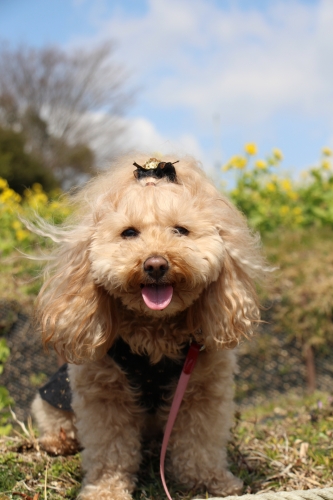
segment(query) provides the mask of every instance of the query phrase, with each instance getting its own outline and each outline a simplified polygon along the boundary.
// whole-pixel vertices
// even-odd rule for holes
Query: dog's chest
[[[119,338],[108,352],[108,354],[118,365],[125,373],[131,386],[138,394],[138,401],[140,405],[145,408],[148,412],[153,413],[163,404],[170,393],[170,387],[174,381],[179,378],[185,358],[190,345],[186,345],[182,350],[181,358],[176,361],[164,355],[161,360],[153,364],[150,357],[145,354],[140,354],[133,353],[128,343]]]

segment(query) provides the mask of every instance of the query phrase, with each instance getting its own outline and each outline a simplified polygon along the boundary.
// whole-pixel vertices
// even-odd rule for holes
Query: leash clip
[[[199,352],[201,351],[201,347],[197,342],[193,341],[190,346],[185,362],[183,368],[183,372],[186,374],[191,374],[193,370],[197,360]]]

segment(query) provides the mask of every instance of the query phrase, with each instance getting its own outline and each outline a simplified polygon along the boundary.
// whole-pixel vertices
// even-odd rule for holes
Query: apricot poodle
[[[258,238],[252,235],[243,216],[211,183],[192,157],[157,159],[138,153],[122,157],[107,171],[88,183],[74,198],[74,216],[64,227],[54,227],[40,220],[37,231],[53,239],[56,244],[47,266],[46,280],[38,299],[36,315],[45,344],[51,344],[67,362],[53,379],[41,389],[33,404],[33,413],[40,430],[42,447],[53,453],[67,453],[80,443],[85,477],[79,499],[84,500],[129,500],[135,487],[143,440],[164,429],[178,378],[191,339],[206,347],[200,354],[178,414],[168,447],[167,468],[168,475],[188,488],[203,488],[215,495],[238,494],[243,484],[228,470],[226,447],[233,418],[233,376],[236,366],[234,348],[242,338],[250,336],[259,321],[259,310],[254,284],[265,272]]]

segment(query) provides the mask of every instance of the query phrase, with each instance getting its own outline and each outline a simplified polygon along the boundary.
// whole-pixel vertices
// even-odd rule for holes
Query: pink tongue
[[[154,285],[152,286],[145,286],[141,289],[143,299],[145,303],[150,309],[155,310],[163,310],[168,306],[171,301],[173,293],[173,287],[170,285]]]

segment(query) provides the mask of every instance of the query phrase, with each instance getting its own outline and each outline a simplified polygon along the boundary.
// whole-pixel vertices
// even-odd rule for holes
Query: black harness
[[[182,370],[183,364],[190,346],[186,345],[182,350],[182,358],[177,362],[165,356],[157,364],[151,364],[150,360],[148,355],[139,355],[132,352],[129,345],[123,340],[119,338],[108,351],[108,355],[116,362],[125,373],[133,390],[138,392],[138,403],[150,413],[155,413],[158,408],[163,405],[165,399],[169,396],[170,386],[173,380],[178,379]],[[68,365],[64,364],[39,391],[41,398],[56,408],[63,410],[72,411],[71,402],[71,391],[69,383],[68,370]]]

